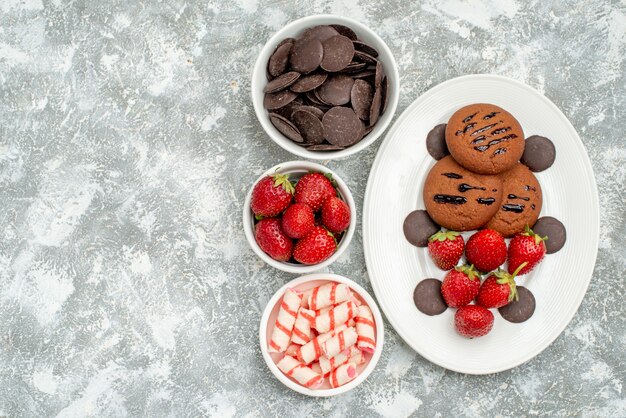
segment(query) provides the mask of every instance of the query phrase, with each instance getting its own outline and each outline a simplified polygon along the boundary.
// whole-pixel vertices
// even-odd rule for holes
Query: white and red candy
[[[303,345],[310,341],[311,337],[311,318],[314,318],[315,312],[304,308],[300,307],[292,330],[291,342],[299,345]]]
[[[308,298],[308,309],[317,310],[327,307],[332,306],[351,299],[352,298],[352,294],[348,286],[344,284],[333,282],[332,282],[313,288]]]
[[[358,312],[355,318],[356,326],[356,330],[358,335],[357,342],[357,347],[362,350],[368,352],[373,353],[376,345],[375,336],[375,327],[373,315],[369,307],[364,305],[358,306]]]
[[[288,288],[282,300],[269,345],[269,352],[284,352],[287,348],[290,342],[294,325],[295,323],[302,298],[302,293]]]
[[[357,341],[358,336],[356,331],[354,327],[350,327],[338,332],[333,336],[324,342],[321,347],[323,355],[329,358],[333,357],[337,355],[343,351],[353,346]]]
[[[320,370],[319,372],[325,376],[332,371],[338,367],[346,363],[351,362],[357,364],[363,364],[365,361],[365,357],[363,354],[363,352],[353,345],[349,350],[345,350],[341,353],[335,356],[330,358],[323,356],[319,358],[319,363],[313,363],[315,364],[319,364]]]
[[[331,387],[336,388],[345,384],[353,380],[357,375],[356,364],[351,362],[340,366],[333,371],[331,373],[329,377]]]
[[[303,364],[293,357],[286,355],[277,363],[277,366],[283,373],[292,378],[302,385],[308,388],[315,389],[323,384],[324,378],[321,374],[316,372],[309,367]]]
[[[269,352],[285,354],[277,364],[280,370],[303,386],[313,389],[319,388],[327,377],[332,388],[336,388],[353,380],[358,374],[356,366],[366,361],[365,353],[372,353],[375,349],[375,325],[371,310],[359,300],[345,284],[331,282],[303,292],[288,288],[283,297],[269,344]]]
[[[319,333],[326,333],[333,329],[340,324],[344,324],[356,316],[358,307],[353,301],[346,301],[334,307],[327,312],[316,316],[314,327]]]
[[[304,363],[309,364],[317,359],[323,355],[323,352],[321,346],[324,342],[332,337],[335,333],[343,331],[347,328],[345,324],[336,328],[334,331],[322,334],[319,335],[306,344],[300,347],[298,351],[298,359]]]

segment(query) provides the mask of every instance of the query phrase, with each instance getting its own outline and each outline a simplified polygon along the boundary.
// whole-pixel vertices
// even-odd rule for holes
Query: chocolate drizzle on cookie
[[[469,135],[474,136],[478,134],[488,130],[496,126],[498,124],[496,123],[493,124],[485,126],[476,130]],[[493,135],[493,132],[492,133]]]
[[[487,190],[485,189],[487,188],[483,187],[472,186],[466,183],[463,183],[458,186],[458,190],[461,192],[466,192],[466,191],[474,189],[479,190]]]
[[[507,148],[499,148],[492,154],[495,155],[499,155],[505,153],[507,150]]]
[[[525,206],[522,204],[506,204],[502,206],[502,208],[505,212],[506,211],[517,213],[522,213],[524,209]]]
[[[536,191],[536,187],[531,186],[529,185],[525,185],[524,189],[528,191],[529,190]]]
[[[495,112],[492,112],[488,114],[483,117],[483,120],[487,120],[493,117],[497,114],[501,112],[493,111]]]
[[[433,198],[434,201],[438,203],[450,204],[457,205],[465,204],[467,201],[466,197],[461,196],[442,194],[435,194]]]
[[[511,139],[517,138],[517,134],[510,134],[503,137],[496,139],[493,140],[489,142],[485,145],[473,147],[475,148],[473,149],[483,152],[487,150],[492,146],[508,140]]]
[[[492,198],[479,198],[475,200],[480,204],[483,204],[488,206],[494,203],[496,199]]]
[[[528,197],[524,197],[518,196],[514,194],[508,194],[507,198],[510,199],[518,199],[526,201],[528,201],[531,199]]]
[[[463,119],[463,123],[467,123],[473,119],[477,114],[478,112],[475,113],[468,116]]]
[[[455,179],[462,179],[463,177],[462,175],[455,173],[449,172],[447,173],[442,173],[442,175],[448,178]]]
[[[473,128],[476,124],[476,122],[473,122],[466,125],[463,130],[457,130],[455,133],[456,137],[457,136],[464,134],[469,130]]]

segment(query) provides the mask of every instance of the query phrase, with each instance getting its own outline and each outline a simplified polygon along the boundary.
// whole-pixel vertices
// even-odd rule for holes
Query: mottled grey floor
[[[424,2],[367,0],[203,1],[1,0],[0,15],[0,417],[235,416],[455,416],[626,416],[625,204],[626,163],[625,114],[626,2],[618,1],[428,0]],[[463,376],[434,366],[409,349],[388,326],[384,353],[376,370],[362,386],[344,396],[316,401],[287,390],[267,370],[257,345],[260,314],[272,292],[294,276],[266,267],[247,246],[241,227],[242,200],[252,181],[267,167],[294,158],[266,138],[250,105],[249,73],[262,44],[286,22],[317,12],[344,14],[368,24],[384,38],[398,59],[402,85],[399,112],[429,87],[464,73],[496,73],[523,81],[545,93],[569,117],[587,147],[598,180],[602,221],[600,249],[594,276],[580,310],[564,333],[544,353],[521,367],[492,376]],[[380,141],[349,160],[327,164],[349,182],[361,211],[366,179]],[[333,272],[348,275],[371,290],[364,263],[360,224],[348,254],[330,267]]]

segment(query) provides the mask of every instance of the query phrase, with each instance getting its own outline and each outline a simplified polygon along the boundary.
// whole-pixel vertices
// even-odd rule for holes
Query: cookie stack
[[[542,204],[542,192],[540,184],[529,167],[536,171],[541,171],[553,164],[554,156],[546,158],[545,147],[540,146],[541,152],[525,153],[526,141],[522,127],[511,113],[493,104],[473,104],[462,108],[453,114],[446,125],[437,125],[427,136],[427,150],[438,161],[427,176],[424,187],[424,204],[429,215],[437,224],[451,230],[466,231],[485,227],[495,230],[505,237],[510,237],[524,230],[526,225],[534,225],[540,215]],[[545,160],[537,163],[540,156]]]

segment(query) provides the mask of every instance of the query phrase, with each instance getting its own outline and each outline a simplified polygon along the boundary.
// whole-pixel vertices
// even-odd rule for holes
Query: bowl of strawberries
[[[271,168],[261,175],[247,194],[243,212],[243,224],[246,237],[253,251],[266,263],[283,271],[302,274],[316,271],[329,265],[339,258],[348,246],[353,236],[356,225],[356,208],[351,192],[341,178],[332,171],[322,165],[305,161],[292,161],[279,164]]]

